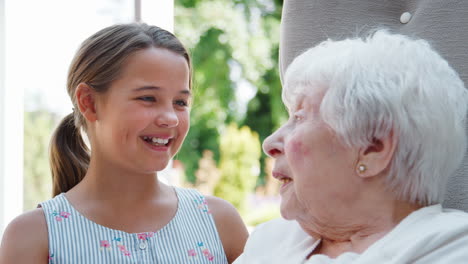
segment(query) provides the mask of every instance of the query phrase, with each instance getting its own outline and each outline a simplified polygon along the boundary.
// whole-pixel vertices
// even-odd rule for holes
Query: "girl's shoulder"
[[[225,200],[221,198],[214,196],[209,195],[205,195],[201,193],[196,189],[188,188],[175,187],[176,192],[180,202],[186,201],[195,202],[192,204],[196,207],[201,208],[213,216],[216,222],[221,221],[222,222],[238,218],[240,218],[239,214],[237,210],[232,204]]]
[[[22,214],[15,218],[7,227],[3,235],[0,251],[0,263],[42,263],[37,260],[44,260],[43,263],[47,263],[48,257],[48,238],[46,221],[44,216],[44,212],[42,208],[38,208]]]
[[[232,204],[225,200],[214,196],[204,195],[195,189],[192,189],[176,187],[176,191],[178,195],[179,199],[191,200],[191,204],[209,215],[213,220],[218,234],[223,246],[228,262],[231,263],[241,254],[248,236],[248,232],[246,227],[236,208]]]
[[[186,200],[192,202],[196,202],[192,204],[199,208],[204,209],[204,211],[213,216],[213,217],[218,227],[218,223],[226,224],[231,223],[243,224],[243,223],[237,210],[232,204],[225,200],[221,198],[214,196],[209,195],[205,195],[201,193],[195,189],[187,188],[175,187],[179,201]]]
[[[248,232],[246,227],[236,208],[230,203],[220,198],[213,196],[206,196],[205,198],[211,213],[213,217],[228,260],[230,264],[241,254],[248,236]]]

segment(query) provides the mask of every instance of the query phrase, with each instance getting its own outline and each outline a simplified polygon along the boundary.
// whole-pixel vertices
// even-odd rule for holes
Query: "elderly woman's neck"
[[[393,204],[375,206],[377,208],[367,208],[352,214],[353,219],[348,217],[346,226],[339,223],[335,224],[329,222],[323,225],[309,226],[303,223],[300,223],[303,229],[310,235],[321,240],[319,246],[309,255],[322,254],[334,258],[346,252],[362,253],[371,245],[383,237],[388,233],[406,217],[413,212],[422,207],[419,205],[395,200]]]

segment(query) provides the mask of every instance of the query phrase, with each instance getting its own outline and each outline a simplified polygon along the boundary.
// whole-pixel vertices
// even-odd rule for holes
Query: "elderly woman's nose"
[[[269,156],[273,158],[277,157],[277,156],[283,152],[283,145],[277,132],[275,132],[275,133],[266,138],[263,143],[263,151]]]

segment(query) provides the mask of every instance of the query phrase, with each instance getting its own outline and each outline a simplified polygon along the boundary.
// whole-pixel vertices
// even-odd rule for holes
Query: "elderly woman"
[[[284,219],[273,220],[258,227],[249,238],[243,254],[235,263],[309,263],[468,263],[468,214],[461,211],[443,209],[441,205],[447,180],[460,164],[466,148],[467,141],[464,126],[468,103],[468,93],[456,72],[424,41],[393,34],[380,30],[365,38],[348,39],[341,41],[326,41],[298,56],[288,68],[284,79],[283,100],[290,114],[289,120],[264,142],[264,151],[276,160],[272,176],[281,181],[281,213]]]

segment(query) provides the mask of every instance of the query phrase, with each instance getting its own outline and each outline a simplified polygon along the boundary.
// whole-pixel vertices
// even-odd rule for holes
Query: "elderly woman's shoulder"
[[[268,236],[272,236],[271,238],[277,237],[278,236],[282,236],[286,233],[289,234],[294,233],[298,231],[301,231],[301,228],[299,224],[295,221],[286,220],[282,218],[277,218],[258,225],[254,230],[252,234],[252,235],[256,235],[260,233],[262,233],[262,237]],[[271,232],[271,231],[275,231],[276,232]]]
[[[468,240],[468,213],[457,209],[452,209],[442,208],[440,213],[434,215],[431,219],[431,225],[436,227],[442,232],[455,232],[459,234],[459,235],[463,234]]]
[[[290,221],[280,218],[263,223],[257,226],[251,234],[245,247],[243,254],[236,263],[252,263],[252,259],[256,261],[253,263],[271,263],[271,257],[273,253],[277,261],[273,263],[283,263],[278,261],[287,259],[289,263],[300,263],[305,249],[310,248],[318,241],[306,233],[305,233],[296,221]]]
[[[430,206],[427,210],[428,211],[427,216],[428,224],[435,225],[440,225],[440,228],[445,228],[452,229],[456,227],[459,228],[468,228],[468,213],[460,210],[455,209],[445,208],[439,205]]]
[[[421,209],[411,214],[406,218],[393,230],[383,238],[368,249],[364,257],[372,258],[378,255],[388,259],[392,263],[464,263],[468,257],[468,213],[457,210],[443,208],[439,205],[433,205]]]
[[[264,223],[257,226],[252,233],[249,238],[248,244],[251,246],[259,245],[263,248],[265,248],[265,243],[270,243],[269,240],[273,244],[270,248],[286,248],[290,247],[299,243],[311,245],[315,243],[316,239],[315,239],[304,232],[300,225],[296,221],[292,221],[286,220],[282,218],[277,218]]]
[[[365,258],[373,258],[378,255],[393,261],[392,263],[417,263],[409,260],[419,259],[419,263],[439,263],[438,260],[444,261],[441,263],[461,263],[456,261],[452,262],[447,260],[456,260],[468,258],[468,213],[457,210],[449,209],[445,209],[440,205],[434,205],[422,208],[414,212],[407,217],[383,238],[370,247],[363,256]]]
[[[405,230],[420,231],[427,235],[432,234],[456,232],[459,233],[465,233],[468,237],[468,213],[459,210],[443,208],[440,204],[429,206],[420,209],[414,212],[407,217],[397,226],[395,231]]]

